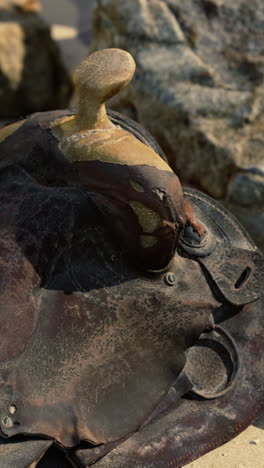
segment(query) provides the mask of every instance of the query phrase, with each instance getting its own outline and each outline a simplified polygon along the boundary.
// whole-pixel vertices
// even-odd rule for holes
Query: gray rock
[[[264,211],[263,206],[258,208],[254,206],[249,208],[247,205],[247,207],[228,202],[225,200],[222,201],[226,208],[233,212],[233,213],[240,221],[254,240],[258,246],[264,254],[264,237],[263,233],[264,227]]]
[[[67,72],[61,61],[60,54],[57,46],[51,38],[49,28],[36,11],[39,3],[34,0],[6,0],[0,7],[0,118],[15,117],[39,111],[66,107],[71,93],[72,85]]]
[[[260,208],[262,207],[264,212],[264,175],[256,173],[238,173],[230,183],[229,186],[228,200],[233,203],[243,206],[250,207],[254,205]]]
[[[137,62],[137,71],[131,85],[112,102],[111,106],[140,121],[157,139],[163,148],[172,166],[185,184],[191,184],[228,204],[237,213],[244,212],[240,219],[245,220],[245,210],[252,217],[255,211],[259,214],[259,204],[263,202],[260,178],[252,174],[244,177],[243,171],[250,167],[260,168],[264,160],[264,6],[263,0],[198,0],[98,0],[94,18],[94,38],[92,50],[108,47],[121,47],[131,52]],[[256,221],[247,225],[259,223],[261,219],[256,215]]]
[[[246,228],[260,248],[264,251],[264,167],[258,166],[260,167],[252,167],[234,176],[229,183],[227,196],[223,203],[233,212]]]

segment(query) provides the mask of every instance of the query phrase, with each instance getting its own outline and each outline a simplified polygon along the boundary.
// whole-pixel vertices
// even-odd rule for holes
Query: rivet
[[[11,405],[9,408],[9,413],[12,414],[16,414],[14,413],[18,410],[17,409],[15,405]]]
[[[13,422],[11,418],[7,416],[5,416],[2,420],[2,424],[8,428],[11,428],[13,426]]]
[[[169,286],[173,286],[174,285],[176,281],[176,277],[174,273],[173,272],[170,272],[166,273],[166,274],[164,278],[164,282]]]

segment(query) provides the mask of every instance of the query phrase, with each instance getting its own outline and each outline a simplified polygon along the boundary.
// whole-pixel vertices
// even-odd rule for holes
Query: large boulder
[[[241,219],[258,243],[264,247],[264,234],[263,230],[264,206],[263,196],[264,188],[264,6],[263,0],[186,0],[98,0],[94,18],[94,35],[93,50],[108,47],[121,47],[132,53],[138,63],[134,80],[120,98],[112,103],[112,107],[131,115],[148,128],[161,144],[174,168],[184,183],[193,185],[221,200]]]
[[[40,8],[40,0],[2,0],[0,4],[0,118],[22,116],[37,111],[67,107],[72,87],[68,74],[61,61],[60,54],[57,46],[51,38],[49,28],[37,12]]]

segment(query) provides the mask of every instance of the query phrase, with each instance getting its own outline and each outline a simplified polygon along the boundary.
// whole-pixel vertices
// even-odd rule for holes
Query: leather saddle
[[[0,364],[0,454],[7,466],[21,468],[42,459],[37,466],[56,466],[57,458],[82,467],[96,465],[100,468],[112,466],[116,468],[180,466],[234,437],[251,423],[263,408],[264,370],[263,362],[264,328],[262,285],[263,277],[263,257],[248,235],[231,214],[209,197],[193,189],[184,188],[183,197],[196,223],[186,222],[179,231],[173,254],[167,267],[150,271],[144,267],[130,245],[115,235],[113,211],[106,211],[105,199],[100,192],[70,182],[68,168],[52,130],[55,121],[67,121],[74,113],[63,112],[36,114],[6,137],[1,145],[0,171],[0,311],[1,317]],[[162,151],[142,127],[114,112],[108,112],[108,119],[167,161]],[[196,229],[197,224],[202,228],[202,237]],[[59,455],[53,447],[60,447]]]

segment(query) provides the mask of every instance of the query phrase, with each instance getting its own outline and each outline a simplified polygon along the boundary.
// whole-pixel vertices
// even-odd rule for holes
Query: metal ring
[[[199,240],[194,237],[193,240],[189,239],[186,233],[188,229],[192,229],[191,226],[185,228],[186,232],[184,232],[180,239],[179,243],[179,247],[189,254],[193,257],[205,257],[211,254],[211,253],[215,248],[217,243],[217,239],[211,230],[205,224],[198,220],[199,224],[205,229],[205,233],[204,237]]]
[[[182,243],[191,248],[198,248],[198,249],[203,247],[208,243],[209,235],[208,230],[204,224],[199,220],[199,225],[202,226],[205,232],[204,236],[201,239],[199,235],[192,226],[185,226],[183,234],[181,238]],[[193,239],[191,236],[193,233]],[[185,234],[187,234],[188,232],[189,236]]]

